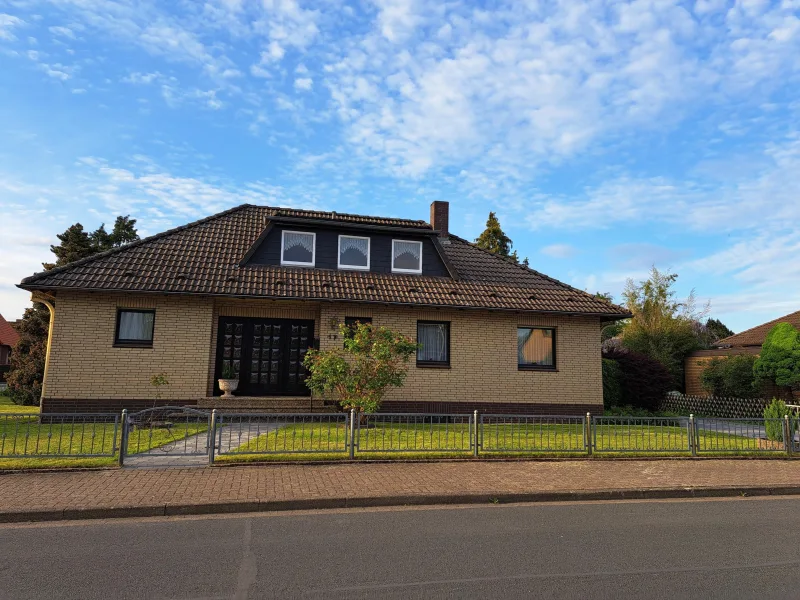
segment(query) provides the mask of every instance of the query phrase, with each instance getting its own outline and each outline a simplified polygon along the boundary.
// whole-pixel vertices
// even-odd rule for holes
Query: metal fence
[[[413,453],[437,453],[472,452],[475,439],[474,430],[474,416],[461,414],[421,414],[377,413],[373,414],[353,415],[355,423],[354,452],[365,453],[388,453],[392,452]]]
[[[632,452],[641,453],[676,453],[689,451],[690,430],[688,418],[652,417],[611,417],[597,416],[591,418],[591,432],[594,451],[602,453]]]
[[[705,456],[732,454],[794,454],[800,450],[797,418],[787,416],[782,419],[683,417],[629,417],[534,415],[469,414],[331,413],[298,414],[209,412],[179,407],[160,407],[128,415],[126,410],[119,414],[0,414],[0,459],[63,457],[118,457],[120,463],[133,456],[195,456],[213,463],[217,457],[240,457],[246,455],[302,456],[318,458],[408,454],[423,456],[447,455],[523,455],[662,454]]]
[[[486,453],[586,453],[589,443],[585,418],[572,416],[546,416],[485,414],[479,416],[479,443],[480,451]]]
[[[351,439],[349,413],[326,414],[322,413],[304,414],[224,413],[215,411],[213,424],[215,445],[217,455],[320,453],[342,453],[348,451]]]
[[[118,449],[119,422],[121,416],[117,413],[99,414],[58,414],[32,415],[28,413],[0,413],[0,458],[35,458],[98,457],[112,457]]]

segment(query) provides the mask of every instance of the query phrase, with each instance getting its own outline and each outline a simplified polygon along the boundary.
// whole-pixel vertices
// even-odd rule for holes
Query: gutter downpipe
[[[49,311],[49,318],[48,337],[46,347],[46,353],[40,400],[40,413],[42,408],[42,403],[45,396],[47,379],[49,368],[55,316],[55,306],[51,301],[43,298],[36,294],[32,294],[32,301],[40,303],[46,306]]]

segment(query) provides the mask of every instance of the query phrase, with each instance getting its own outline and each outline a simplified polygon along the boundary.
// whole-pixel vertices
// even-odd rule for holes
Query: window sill
[[[117,348],[148,348],[153,349],[153,342],[147,343],[125,342],[115,342],[112,347]]]
[[[445,363],[435,363],[417,362],[416,365],[417,368],[440,369],[450,369],[452,365]]]
[[[558,369],[554,367],[541,366],[531,365],[518,365],[518,371],[529,371],[552,372],[558,372]]]

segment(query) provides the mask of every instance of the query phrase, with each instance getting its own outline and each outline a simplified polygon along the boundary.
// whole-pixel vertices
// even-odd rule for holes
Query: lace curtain
[[[417,342],[422,345],[417,354],[418,361],[433,362],[446,362],[449,360],[448,337],[448,324],[444,323],[418,323],[418,329]]]
[[[340,254],[340,264],[344,266],[349,266],[366,267],[368,263],[369,243],[369,239],[350,237],[341,237],[339,250]]]
[[[283,261],[302,263],[313,263],[314,238],[313,234],[303,233],[283,232]]]
[[[118,337],[122,340],[151,341],[153,337],[154,314],[149,312],[121,312]]]
[[[548,366],[554,366],[553,339],[553,331],[550,329],[532,328],[518,328],[518,364],[523,365]]]
[[[421,242],[416,242],[394,241],[393,246],[393,268],[397,269],[412,270],[420,270],[421,260]]]

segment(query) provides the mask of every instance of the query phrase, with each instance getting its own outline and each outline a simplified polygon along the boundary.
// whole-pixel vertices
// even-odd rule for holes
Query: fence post
[[[479,452],[479,446],[478,448],[479,440],[479,432],[478,427],[479,429],[478,418],[478,410],[475,410],[473,414],[474,430],[474,437],[473,441],[474,445],[473,450],[473,456],[478,458]]]
[[[783,426],[783,435],[784,445],[785,451],[788,456],[792,456],[793,452],[793,433],[791,430],[789,415],[784,415]]]
[[[208,464],[213,466],[215,458],[216,430],[217,432],[217,409],[213,409],[210,418],[210,424],[208,436]]]
[[[124,464],[124,456],[127,445],[128,423],[128,413],[127,409],[123,409],[121,415],[120,443],[118,460],[118,464],[121,468]]]
[[[689,426],[688,437],[689,449],[692,456],[697,456],[697,444],[695,426],[695,422],[694,415],[690,413],[689,417],[688,428]]]
[[[586,445],[587,455],[591,456],[593,452],[592,443],[592,420],[591,413],[587,411],[586,415],[585,428]]]
[[[355,449],[355,409],[351,409],[350,413],[349,434],[349,440],[350,444],[349,449],[349,457],[352,461],[354,459]]]

